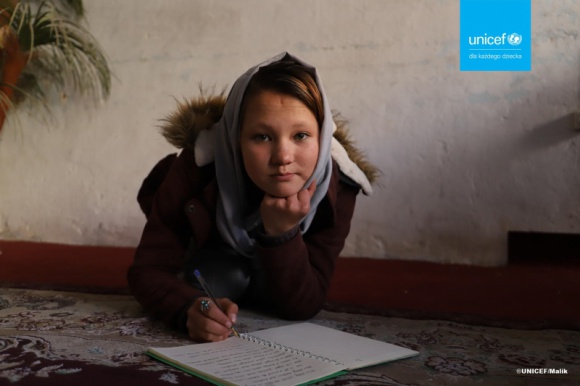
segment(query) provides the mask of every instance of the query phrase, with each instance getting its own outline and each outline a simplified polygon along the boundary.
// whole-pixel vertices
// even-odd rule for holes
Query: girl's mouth
[[[272,176],[272,177],[279,181],[287,181],[291,179],[292,179],[295,174],[293,173],[277,173],[273,175]]]

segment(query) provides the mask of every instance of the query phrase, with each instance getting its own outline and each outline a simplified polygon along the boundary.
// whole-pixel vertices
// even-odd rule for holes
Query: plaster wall
[[[51,102],[52,118],[24,108],[11,115],[0,136],[0,238],[98,245],[137,245],[145,219],[134,200],[141,181],[156,161],[173,150],[157,132],[158,121],[175,108],[175,100],[197,95],[199,81],[218,90],[228,86],[249,67],[282,51],[290,51],[318,67],[333,108],[350,120],[352,133],[368,156],[383,172],[373,197],[360,196],[352,226],[343,255],[491,265],[506,263],[507,230],[580,232],[580,131],[571,130],[570,114],[580,109],[580,0],[532,0],[533,59],[531,72],[459,72],[459,2],[455,0],[271,0],[267,1],[185,0],[85,1],[89,29],[104,48],[115,76],[110,99],[97,106],[62,97]]]

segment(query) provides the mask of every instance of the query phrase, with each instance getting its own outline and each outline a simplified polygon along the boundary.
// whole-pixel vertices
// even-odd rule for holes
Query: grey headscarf
[[[332,114],[319,77],[315,68],[296,57],[284,52],[250,69],[237,79],[228,96],[222,118],[216,123],[215,164],[219,193],[217,211],[217,225],[220,233],[227,243],[243,255],[251,257],[255,249],[255,242],[247,233],[261,224],[259,209],[248,217],[244,214],[248,202],[247,197],[247,180],[239,143],[240,118],[240,109],[245,91],[252,77],[260,68],[269,64],[283,60],[292,60],[306,67],[311,73],[321,93],[324,109],[324,119],[320,132],[319,156],[313,174],[304,186],[309,186],[312,181],[316,179],[316,189],[311,199],[309,212],[300,224],[300,229],[304,234],[308,229],[314,216],[317,207],[327,193],[332,171],[331,146],[333,127]]]

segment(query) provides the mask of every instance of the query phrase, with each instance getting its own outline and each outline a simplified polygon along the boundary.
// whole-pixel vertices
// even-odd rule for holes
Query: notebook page
[[[269,384],[290,385],[307,382],[340,372],[344,367],[331,363],[327,363],[278,350],[237,338],[231,337],[225,341],[176,347],[150,349],[154,354],[159,355],[165,360],[175,362],[194,373],[200,373],[209,378],[224,380],[237,385],[265,385]]]
[[[347,370],[351,370],[385,362],[410,357],[418,354],[418,352],[380,341],[354,335],[330,328],[310,323],[299,323],[291,325],[254,332],[251,335],[327,358],[345,365]]]

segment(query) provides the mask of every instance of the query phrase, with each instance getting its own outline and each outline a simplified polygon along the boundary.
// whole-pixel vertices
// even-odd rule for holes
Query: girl
[[[336,260],[348,234],[358,192],[371,193],[371,183],[377,174],[376,169],[364,160],[346,137],[342,123],[336,127],[316,69],[286,52],[250,69],[236,81],[225,101],[223,96],[201,97],[180,106],[178,111],[166,119],[162,131],[171,144],[183,149],[179,155],[171,155],[160,161],[145,180],[137,198],[148,220],[127,277],[131,291],[145,309],[172,327],[186,332],[196,341],[218,341],[227,337],[237,316],[238,305],[254,305],[288,319],[309,319],[320,311],[326,296]],[[194,269],[200,270],[218,299],[219,307],[213,305],[191,274]]]

